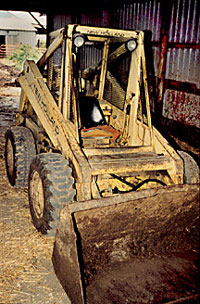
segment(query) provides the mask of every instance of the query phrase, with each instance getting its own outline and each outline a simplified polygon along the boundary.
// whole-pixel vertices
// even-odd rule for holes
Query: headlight
[[[77,33],[78,34],[74,34],[73,37],[73,43],[75,47],[79,48],[83,46],[85,42],[85,38],[84,35]]]
[[[127,50],[131,52],[135,50],[137,46],[137,41],[135,39],[131,39],[127,41],[125,45],[127,49]]]

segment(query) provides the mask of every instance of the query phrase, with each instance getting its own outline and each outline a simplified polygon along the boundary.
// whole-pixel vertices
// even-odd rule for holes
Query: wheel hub
[[[14,155],[13,146],[10,139],[9,139],[7,143],[7,169],[10,176],[12,176],[14,169]]]
[[[34,171],[30,182],[30,194],[32,198],[33,206],[34,211],[37,218],[41,218],[43,217],[44,209],[44,197],[42,180],[38,172],[36,171]]]

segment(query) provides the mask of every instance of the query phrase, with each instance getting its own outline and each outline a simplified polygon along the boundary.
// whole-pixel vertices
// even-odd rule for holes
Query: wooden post
[[[156,121],[159,125],[161,122],[162,116],[163,100],[165,85],[164,87],[165,82],[166,64],[166,58],[168,46],[168,34],[170,22],[171,15],[172,5],[173,0],[171,1],[165,2],[161,2],[161,31],[160,36],[159,57],[158,65],[157,94],[156,115]]]

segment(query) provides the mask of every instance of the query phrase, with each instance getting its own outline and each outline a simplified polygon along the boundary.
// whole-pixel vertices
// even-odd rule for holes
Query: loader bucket
[[[199,187],[195,185],[179,185],[128,193],[100,199],[71,204],[63,208],[60,215],[53,255],[53,262],[55,271],[72,304],[81,304],[86,303],[90,304],[127,303],[197,303],[198,299],[197,279],[198,241],[199,221]],[[178,302],[180,298],[182,302]]]

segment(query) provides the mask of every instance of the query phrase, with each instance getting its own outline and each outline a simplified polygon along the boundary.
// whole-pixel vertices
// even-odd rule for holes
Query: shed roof
[[[0,30],[11,30],[26,31],[30,31],[34,32],[37,31],[32,25],[32,24],[23,19],[20,18],[9,12],[5,11],[0,11]]]

